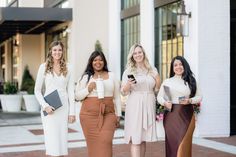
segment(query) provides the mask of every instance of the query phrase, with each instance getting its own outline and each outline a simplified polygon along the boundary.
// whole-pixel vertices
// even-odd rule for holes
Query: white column
[[[184,41],[184,51],[186,59],[188,60],[192,69],[195,74],[203,95],[203,99],[201,112],[198,117],[197,123],[197,127],[195,131],[195,135],[203,137],[225,137],[229,136],[230,128],[230,57],[230,4],[229,0],[222,1],[218,0],[209,0],[207,4],[205,0],[191,1],[193,0],[185,0],[186,4],[186,10],[192,12],[192,17],[190,20],[190,35]]]
[[[140,0],[140,25],[141,35],[140,33],[141,44],[144,48],[146,52],[148,57],[151,64],[152,65],[154,65],[154,4],[153,0]]]
[[[113,0],[111,1],[109,0],[109,28],[108,47],[109,61],[108,59],[109,65],[109,69],[114,72],[117,78],[120,78],[121,72],[121,26],[120,11],[121,5],[120,0]]]

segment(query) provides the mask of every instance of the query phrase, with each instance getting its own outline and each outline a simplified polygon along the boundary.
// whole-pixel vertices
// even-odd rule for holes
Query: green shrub
[[[18,90],[17,87],[16,83],[11,82],[8,82],[4,83],[4,94],[16,94]]]
[[[97,40],[95,44],[95,50],[101,52],[103,51],[102,46],[99,40]]]
[[[34,90],[35,82],[31,74],[30,74],[28,66],[26,66],[23,73],[21,86],[20,90],[23,91],[27,91],[28,94],[34,94]]]

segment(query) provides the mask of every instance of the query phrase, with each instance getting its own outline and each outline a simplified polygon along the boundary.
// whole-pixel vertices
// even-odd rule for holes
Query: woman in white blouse
[[[119,126],[119,118],[121,115],[121,108],[119,86],[119,82],[115,79],[114,74],[108,71],[107,62],[105,57],[103,53],[98,51],[94,51],[89,58],[87,66],[85,71],[81,79],[77,82],[76,91],[76,99],[82,101],[82,105],[80,113],[80,120],[84,135],[85,135],[88,151],[88,157],[112,157],[112,141],[114,134],[115,129]],[[104,98],[98,98],[98,90],[96,82],[102,79],[102,84],[104,88]]]
[[[159,92],[157,98],[158,102],[165,107],[170,111],[165,113],[164,120],[165,135],[166,149],[166,157],[181,157],[185,156],[187,157],[191,157],[192,153],[192,138],[193,132],[195,128],[195,118],[193,108],[193,104],[199,103],[202,99],[200,92],[195,79],[188,63],[182,56],[177,56],[172,59],[170,70],[170,78],[165,80],[162,84]]]
[[[41,115],[44,132],[45,145],[46,149],[46,155],[53,156],[64,156],[68,154],[67,140],[68,130],[68,122],[71,123],[75,121],[75,115],[74,92],[74,82],[73,77],[71,73],[71,70],[67,64],[66,64],[63,51],[64,49],[63,43],[59,41],[55,41],[51,43],[49,48],[49,52],[47,56],[46,62],[40,65],[37,76],[36,80],[35,89],[35,95],[40,104],[42,108]],[[57,90],[63,106],[56,110],[51,106],[44,100],[44,96],[45,96],[51,93],[56,90]],[[46,116],[44,116],[43,111],[45,111],[49,114]],[[45,94],[42,93],[42,88],[45,88]]]

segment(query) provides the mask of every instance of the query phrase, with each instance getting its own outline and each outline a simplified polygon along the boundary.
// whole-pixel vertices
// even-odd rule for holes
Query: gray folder
[[[54,91],[46,96],[44,98],[47,103],[51,106],[55,108],[55,110],[62,106],[62,102],[61,101],[57,90]],[[45,111],[43,111],[44,116],[46,116],[49,114]]]
[[[170,87],[169,86],[165,86],[164,84],[163,88],[164,86],[164,93],[165,91],[164,99],[167,101],[171,101]],[[165,107],[165,110],[172,112],[170,111],[172,110]]]
[[[165,94],[164,97],[166,101],[171,101],[170,87],[169,86],[165,86],[164,84],[163,88],[164,86],[164,90]]]

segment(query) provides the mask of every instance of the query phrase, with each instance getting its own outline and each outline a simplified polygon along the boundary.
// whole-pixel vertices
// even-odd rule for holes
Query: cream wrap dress
[[[128,95],[128,98],[126,103],[125,116],[125,143],[140,144],[144,141],[147,142],[152,142],[157,141],[156,129],[155,114],[156,105],[155,104],[155,78],[158,74],[157,70],[155,68],[153,71],[148,73],[148,71],[146,70],[137,70],[137,71],[134,75],[136,79],[137,83],[131,86],[131,89],[129,93],[124,93],[122,88],[121,87],[121,91],[123,95]],[[130,74],[129,70],[125,70],[122,77],[122,87],[125,85],[128,79],[127,75]]]

